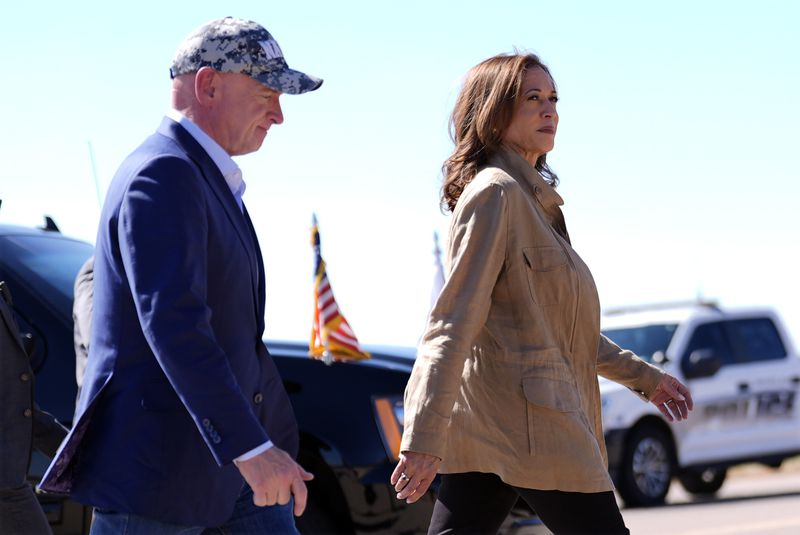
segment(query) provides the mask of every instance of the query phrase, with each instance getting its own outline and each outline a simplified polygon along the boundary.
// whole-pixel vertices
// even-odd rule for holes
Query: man
[[[34,403],[33,385],[34,377],[27,352],[12,310],[13,303],[10,292],[5,282],[0,281],[0,534],[35,535],[51,533],[47,520],[27,480],[32,448],[52,457],[66,434],[66,429],[57,422],[53,416],[39,409]]]
[[[283,122],[279,96],[316,90],[323,81],[288,68],[278,44],[262,26],[250,21],[225,17],[200,27],[181,44],[172,65],[172,108],[158,130],[124,161],[109,187],[97,236],[94,265],[93,325],[89,357],[78,408],[80,416],[42,480],[41,489],[71,494],[73,498],[96,507],[92,533],[199,533],[208,527],[218,527],[225,533],[296,533],[293,516],[303,513],[307,494],[304,481],[313,477],[294,462],[298,441],[296,422],[277,370],[262,342],[264,310],[264,270],[259,245],[241,196],[246,186],[232,157],[258,150],[271,126]]]
[[[73,332],[76,363],[75,361],[76,381],[78,388],[78,400],[81,392],[87,362],[90,342],[93,290],[93,267],[94,259],[91,255],[81,267],[76,277],[74,284],[73,317]]]

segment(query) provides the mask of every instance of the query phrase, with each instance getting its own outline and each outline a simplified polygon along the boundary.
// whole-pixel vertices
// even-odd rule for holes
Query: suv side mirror
[[[709,377],[714,375],[722,368],[722,361],[711,348],[694,350],[684,361],[683,366],[684,375],[687,379]]]

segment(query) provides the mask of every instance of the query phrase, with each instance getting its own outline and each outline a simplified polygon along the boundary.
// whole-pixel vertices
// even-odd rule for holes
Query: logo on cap
[[[283,54],[278,44],[275,40],[267,40],[263,41],[259,41],[259,42],[267,58],[267,59],[271,59],[282,58]]]

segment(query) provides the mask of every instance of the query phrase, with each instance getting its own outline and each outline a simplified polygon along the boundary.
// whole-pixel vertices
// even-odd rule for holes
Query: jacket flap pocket
[[[523,378],[523,386],[524,394],[528,402],[534,405],[562,412],[567,412],[579,410],[580,406],[580,401],[576,388],[574,384],[549,377],[542,377],[532,376]]]
[[[562,248],[557,246],[543,246],[539,247],[529,247],[523,248],[523,253],[529,268],[535,271],[553,271],[558,269],[567,264],[567,258]]]

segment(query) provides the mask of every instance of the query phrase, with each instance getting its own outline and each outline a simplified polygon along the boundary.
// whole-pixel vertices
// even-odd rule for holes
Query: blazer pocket
[[[561,412],[570,412],[580,410],[580,399],[575,385],[569,382],[543,377],[526,377],[522,380],[524,394],[528,403],[551,410]]]
[[[568,266],[568,259],[563,249],[558,246],[543,246],[541,247],[528,247],[522,249],[527,268],[526,272],[531,297],[536,304],[543,306],[559,304],[563,300],[569,289]]]
[[[538,446],[542,454],[546,454],[552,450],[552,435],[559,433],[565,417],[570,418],[567,414],[580,411],[580,400],[576,387],[573,383],[547,377],[540,377],[532,376],[523,378],[522,383],[524,395],[527,401],[526,408],[529,448],[529,455],[537,455],[537,434],[543,443]]]

